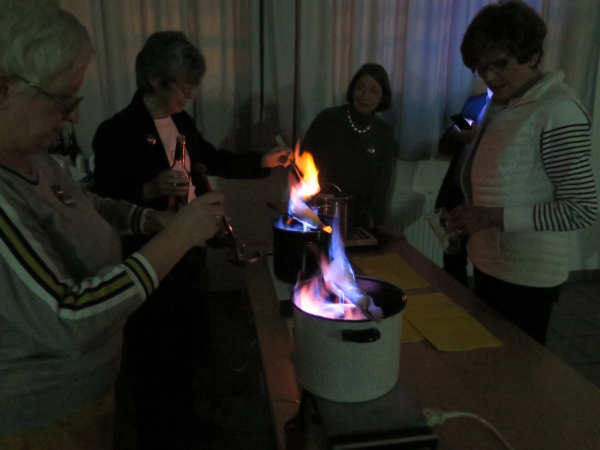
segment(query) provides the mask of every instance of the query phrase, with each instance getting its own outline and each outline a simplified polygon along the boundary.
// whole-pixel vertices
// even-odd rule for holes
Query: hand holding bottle
[[[189,177],[184,171],[171,169],[167,169],[167,170],[160,172],[153,181],[156,186],[158,197],[175,196],[180,196],[187,195],[189,187]]]
[[[169,210],[176,213],[183,205],[187,203],[189,187],[189,174],[188,176],[189,165],[186,165],[186,143],[184,135],[178,135],[172,162],[170,169],[165,170],[159,173],[155,178],[150,181],[145,183],[143,187],[143,195],[145,202],[156,198],[169,197]]]
[[[177,196],[183,196],[187,195],[189,187],[189,178],[186,173],[179,170],[168,169],[161,172],[152,180],[144,184],[143,190],[144,196],[144,201],[148,201],[157,198]]]

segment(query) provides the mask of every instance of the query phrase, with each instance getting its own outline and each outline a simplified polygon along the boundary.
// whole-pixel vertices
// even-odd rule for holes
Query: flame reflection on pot
[[[297,283],[294,289],[294,303],[302,310],[310,314],[332,319],[355,320],[364,320],[368,319],[361,310],[369,310],[373,315],[382,317],[381,309],[374,305],[368,294],[358,288],[353,270],[345,254],[343,242],[340,231],[339,218],[335,217],[333,225],[333,230],[329,250],[329,257],[321,255],[321,270],[317,275],[302,283]]]

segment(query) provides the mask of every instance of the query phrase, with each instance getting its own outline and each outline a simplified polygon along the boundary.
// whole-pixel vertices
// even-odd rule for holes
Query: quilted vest
[[[575,96],[562,81],[565,73],[558,72],[547,75],[520,98],[511,100],[506,107],[489,118],[484,117],[481,133],[467,158],[462,175],[463,189],[468,202],[476,206],[499,207],[531,206],[553,200],[554,188],[544,169],[541,158],[541,134],[552,106],[561,100],[572,99],[585,111]],[[486,274],[514,284],[537,287],[551,287],[563,283],[568,277],[570,257],[571,232],[517,231],[503,231],[499,228],[488,228],[472,235],[467,244],[468,255],[473,265]]]

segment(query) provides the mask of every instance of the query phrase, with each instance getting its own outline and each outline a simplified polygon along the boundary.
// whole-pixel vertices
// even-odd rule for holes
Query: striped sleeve
[[[569,231],[581,229],[591,226],[597,218],[597,193],[591,163],[591,123],[581,109],[573,101],[563,101],[554,107],[549,119],[541,134],[541,157],[546,172],[555,188],[554,200],[535,206],[533,212],[534,228],[538,231]]]
[[[129,223],[130,223],[129,228],[132,234],[144,234],[142,227],[143,220],[148,210],[139,206],[135,206],[132,211],[130,216]]]
[[[101,197],[86,190],[86,195],[91,202],[98,213],[119,232],[120,236],[135,234],[144,234],[141,228],[145,215],[149,209],[132,204],[124,200],[117,200]]]
[[[10,207],[0,207],[0,256],[7,268],[2,275],[4,284],[3,292],[11,298],[17,292],[28,292],[31,297],[36,297],[48,305],[55,314],[64,319],[76,320],[89,317],[121,304],[129,299],[135,298],[136,307],[158,286],[158,280],[153,269],[143,256],[136,253],[119,265],[107,267],[95,276],[76,281],[67,275],[62,267],[62,263],[51,253],[50,246],[40,241],[24,226],[20,223],[20,219]]]

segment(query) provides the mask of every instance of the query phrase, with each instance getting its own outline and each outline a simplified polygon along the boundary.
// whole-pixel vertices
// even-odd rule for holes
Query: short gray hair
[[[43,84],[52,80],[55,76],[80,64],[87,64],[93,55],[93,49],[88,32],[75,16],[58,6],[56,1],[44,0],[0,0],[0,70],[10,75],[19,75],[36,84]]]
[[[156,82],[161,86],[166,88],[175,83],[186,83],[192,85],[199,84],[206,71],[206,65],[204,57],[197,47],[193,45],[181,31],[160,31],[152,34],[146,41],[142,49],[137,55],[135,64],[136,82],[138,90],[144,93],[152,93],[156,91],[151,83]]]

